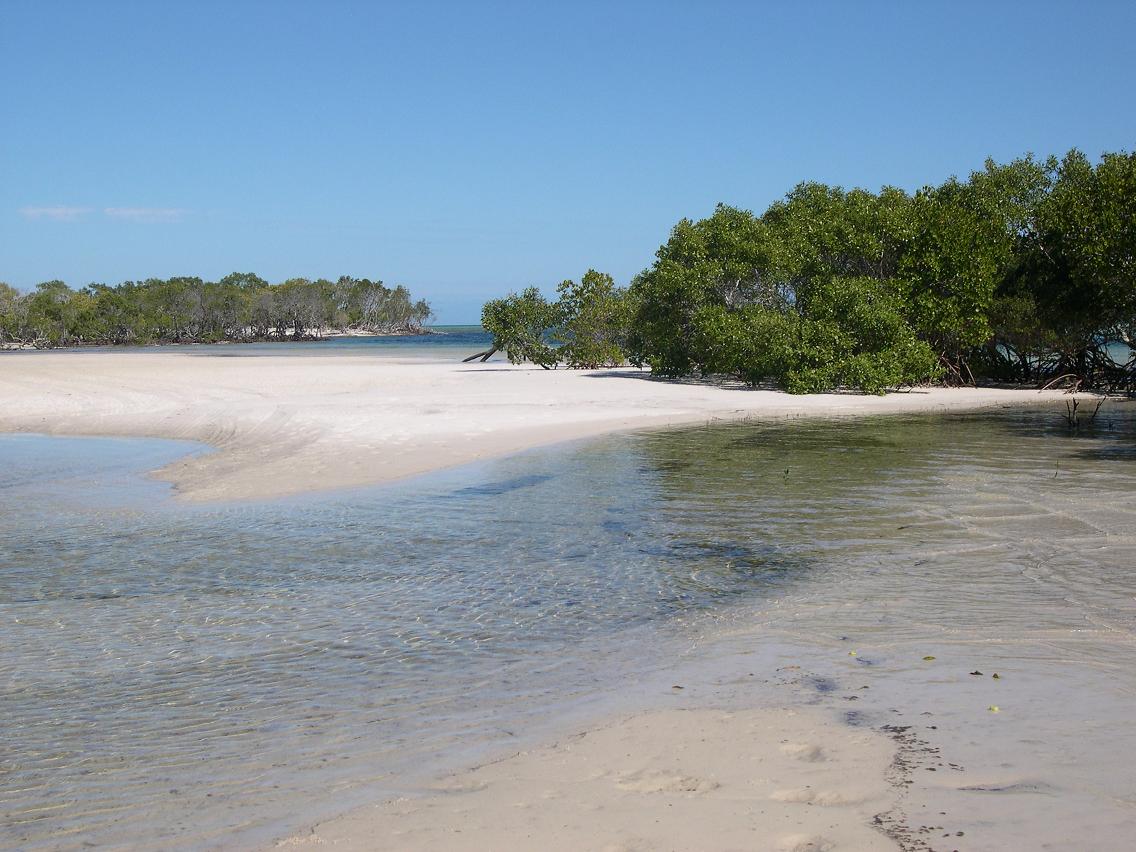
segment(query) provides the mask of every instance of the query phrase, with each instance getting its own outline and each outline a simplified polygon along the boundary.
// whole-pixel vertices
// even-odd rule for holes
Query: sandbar
[[[705,383],[662,381],[635,367],[592,371],[546,370],[526,365],[398,362],[363,356],[324,357],[304,355],[237,357],[219,354],[138,351],[12,353],[0,359],[0,431],[67,435],[149,437],[198,441],[214,451],[191,455],[154,473],[173,484],[178,498],[191,501],[268,499],[311,492],[378,484],[548,444],[621,431],[707,423],[720,420],[760,420],[944,411],[1033,404],[1062,397],[1062,392],[967,388],[923,388],[880,396],[853,394],[790,395],[775,391]]]

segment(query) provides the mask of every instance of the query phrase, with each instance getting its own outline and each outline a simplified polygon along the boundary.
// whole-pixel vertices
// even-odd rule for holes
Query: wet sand
[[[144,352],[50,352],[7,355],[0,364],[0,431],[71,435],[156,437],[200,441],[215,451],[182,459],[157,472],[182,498],[194,501],[260,499],[380,483],[543,445],[617,431],[739,419],[776,419],[938,411],[1037,403],[1061,392],[931,388],[877,397],[851,394],[794,396],[772,391],[659,381],[640,370],[548,371],[527,366],[400,363],[367,357],[271,356],[260,357]]]
[[[578,732],[551,745],[518,754],[442,780],[419,796],[399,798],[353,812],[278,842],[277,848],[332,847],[345,850],[601,850],[608,852],[757,849],[781,852],[819,852],[823,850],[885,850],[899,848],[873,827],[873,816],[894,807],[896,793],[884,779],[894,756],[890,741],[879,735],[842,726],[814,711],[774,710],[672,709],[641,714]]]

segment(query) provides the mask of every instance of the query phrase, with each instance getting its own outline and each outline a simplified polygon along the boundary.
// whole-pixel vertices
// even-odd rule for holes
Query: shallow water
[[[0,719],[0,838],[12,846],[65,847],[91,843],[192,847],[261,841],[289,827],[299,811],[311,819],[405,786],[416,769],[491,749],[540,720],[684,661],[688,665],[763,644],[823,650],[835,682],[871,669],[893,673],[864,711],[886,712],[887,697],[922,696],[960,679],[964,686],[936,699],[936,709],[970,723],[956,697],[980,687],[965,674],[931,674],[915,646],[940,659],[975,659],[976,647],[1029,678],[1072,679],[1096,697],[1099,742],[1135,695],[1136,410],[1119,402],[1078,434],[1064,428],[1055,410],[771,425],[739,425],[619,436],[465,468],[393,487],[272,503],[189,507],[171,503],[163,485],[137,477],[187,448],[168,443],[0,436],[0,670],[5,712]],[[1051,725],[1058,739],[1084,720],[1067,701]],[[1122,784],[1126,769],[1094,751]],[[1100,804],[1081,784],[1077,801]],[[1030,768],[1044,775],[1057,756]],[[991,724],[982,704],[976,724]]]
[[[106,351],[206,355],[217,357],[240,357],[313,355],[334,357],[347,355],[380,358],[386,360],[422,362],[453,362],[490,348],[492,339],[480,326],[433,326],[428,334],[389,335],[333,336],[314,340],[207,344],[176,344],[132,346],[96,346],[66,347],[50,351],[58,353],[86,353]],[[0,353],[4,357],[18,358],[36,350],[16,350]],[[502,356],[494,356],[494,360],[500,360]]]

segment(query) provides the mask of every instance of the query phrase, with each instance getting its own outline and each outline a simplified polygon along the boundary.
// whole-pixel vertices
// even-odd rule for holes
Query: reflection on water
[[[786,634],[832,638],[849,633],[877,646],[937,634],[1063,637],[1085,629],[1133,638],[1136,493],[1133,407],[1117,404],[1090,431],[1069,435],[1053,410],[771,426],[739,425],[613,437],[579,447],[536,452],[391,488],[273,504],[183,507],[160,498],[162,487],[129,474],[161,464],[178,448],[159,443],[0,437],[0,601],[4,713],[0,718],[0,837],[11,844],[55,847],[91,842],[190,845],[259,838],[296,815],[341,807],[404,782],[398,774],[455,749],[510,736],[509,728],[668,662],[709,619],[729,631],[759,618]],[[1078,646],[1105,667],[1131,670],[1131,650],[1103,642]]]

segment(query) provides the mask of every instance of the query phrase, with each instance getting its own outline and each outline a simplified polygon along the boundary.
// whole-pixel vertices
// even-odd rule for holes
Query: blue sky
[[[442,322],[476,321],[483,300],[533,283],[547,289],[594,266],[625,282],[646,265],[677,219],[708,215],[719,200],[759,211],[804,179],[875,189],[886,183],[911,189],[1030,151],[1043,156],[1077,146],[1090,155],[1136,147],[1136,3],[629,3],[119,2],[0,1],[0,279],[25,289],[52,277],[80,285],[187,273],[214,279],[234,270],[257,272],[270,280],[350,274],[405,284],[432,302]]]

